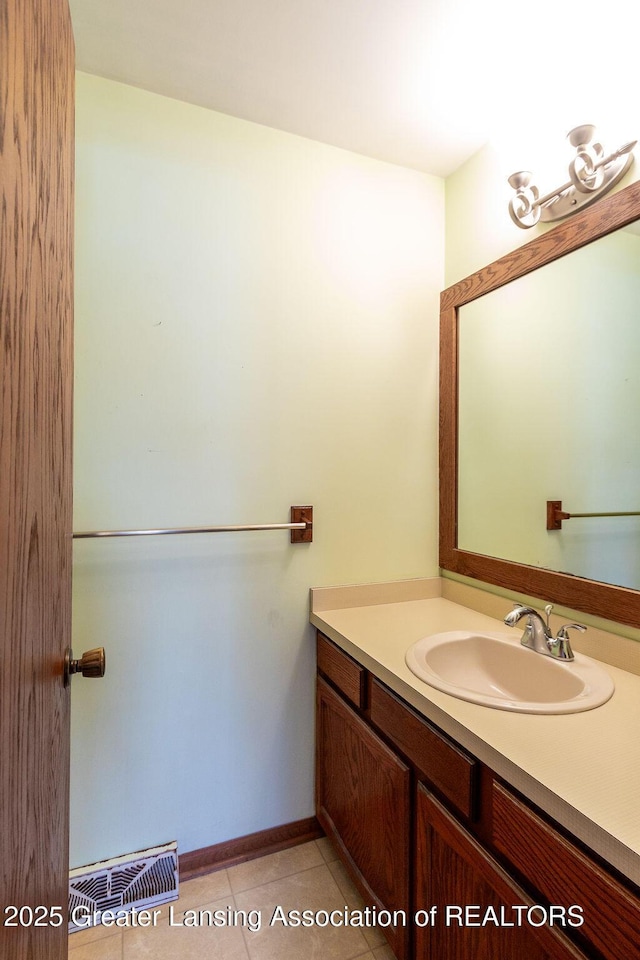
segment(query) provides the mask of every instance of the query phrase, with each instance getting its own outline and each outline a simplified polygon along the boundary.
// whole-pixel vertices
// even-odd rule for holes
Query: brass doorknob
[[[66,687],[70,681],[70,678],[74,673],[81,673],[83,677],[96,678],[100,678],[104,677],[106,670],[106,659],[104,647],[98,647],[85,652],[80,659],[74,659],[71,648],[68,649],[65,656],[64,671],[64,682]]]

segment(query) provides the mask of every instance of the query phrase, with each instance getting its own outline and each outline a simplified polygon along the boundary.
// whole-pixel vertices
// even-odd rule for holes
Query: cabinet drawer
[[[454,805],[458,811],[470,819],[474,813],[478,763],[434,727],[407,707],[374,678],[370,690],[370,713],[372,721],[426,777],[440,793]]]
[[[366,672],[359,664],[318,632],[317,637],[317,663],[318,669],[351,702],[357,707],[361,709],[365,707],[365,684]]]
[[[494,782],[493,790],[492,838],[495,845],[546,900],[553,904],[568,905],[575,904],[583,908],[584,924],[578,931],[609,960],[638,957],[638,933],[640,929],[640,899],[628,890],[602,867],[565,838],[502,785]]]

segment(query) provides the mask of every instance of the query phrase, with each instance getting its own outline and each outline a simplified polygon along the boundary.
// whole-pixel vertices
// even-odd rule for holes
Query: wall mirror
[[[640,267],[640,183],[634,183],[444,291],[441,296],[440,447],[440,565],[445,569],[630,625],[640,626]],[[547,530],[547,502],[562,501],[562,510],[573,515],[554,530]],[[579,513],[635,513],[639,516],[574,517]]]

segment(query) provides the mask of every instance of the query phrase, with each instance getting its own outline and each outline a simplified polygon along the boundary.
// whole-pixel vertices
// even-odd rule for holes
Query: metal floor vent
[[[69,933],[100,924],[103,911],[127,911],[133,908],[144,909],[178,899],[178,871],[177,842],[168,844],[72,870],[69,879]]]

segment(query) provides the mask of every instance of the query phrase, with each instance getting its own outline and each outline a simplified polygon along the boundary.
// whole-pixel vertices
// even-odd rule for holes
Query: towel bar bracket
[[[305,506],[292,506],[290,515],[291,523],[305,523],[305,529],[292,529],[290,540],[292,544],[303,543],[311,543],[313,540],[313,505]]]

